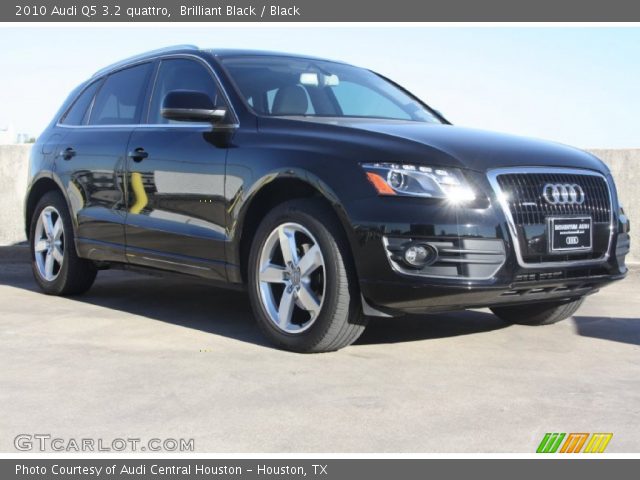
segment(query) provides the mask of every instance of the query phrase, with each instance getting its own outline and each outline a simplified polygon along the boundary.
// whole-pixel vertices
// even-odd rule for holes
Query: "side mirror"
[[[177,90],[168,92],[163,101],[161,112],[162,116],[166,119],[180,121],[205,122],[216,123],[224,119],[227,113],[227,109],[223,107],[216,107],[210,97],[203,92],[183,90]]]

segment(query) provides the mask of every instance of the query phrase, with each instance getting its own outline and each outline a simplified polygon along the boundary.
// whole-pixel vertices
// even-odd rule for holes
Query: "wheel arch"
[[[32,218],[36,207],[41,198],[47,193],[53,191],[59,192],[65,200],[69,212],[72,212],[67,198],[61,186],[53,176],[41,176],[30,186],[25,201],[24,208],[25,230],[26,238],[30,240],[30,230]],[[75,230],[75,220],[72,214],[72,223]]]
[[[341,226],[351,249],[353,249],[349,218],[338,197],[330,186],[316,176],[306,171],[294,170],[289,170],[269,174],[259,181],[254,183],[254,187],[250,190],[236,216],[234,235],[237,240],[231,244],[235,246],[230,259],[231,263],[240,267],[236,272],[235,278],[230,275],[230,281],[246,283],[248,266],[248,258],[252,240],[261,220],[267,213],[280,204],[290,200],[306,198],[316,198],[324,202],[333,212]]]

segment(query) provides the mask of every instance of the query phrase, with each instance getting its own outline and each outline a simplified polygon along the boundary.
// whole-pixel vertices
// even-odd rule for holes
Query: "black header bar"
[[[0,22],[251,22],[640,22],[640,3],[627,0],[543,0],[531,1],[495,0],[245,0],[33,0],[17,0],[0,3]]]
[[[608,478],[635,478],[640,461],[628,459],[619,460],[605,459],[572,459],[507,459],[434,459],[426,460],[410,459],[406,460],[392,459],[385,460],[365,459],[282,459],[278,460],[242,459],[213,460],[207,459],[48,459],[0,459],[0,478],[7,480],[27,479],[92,480],[142,480],[151,479],[174,480],[209,480],[217,478],[224,479],[252,480],[280,478],[291,480],[345,480],[362,479],[373,480],[485,478],[531,480],[554,479],[575,479],[586,480]]]

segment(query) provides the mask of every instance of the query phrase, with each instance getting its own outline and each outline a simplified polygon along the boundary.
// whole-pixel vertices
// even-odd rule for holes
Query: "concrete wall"
[[[0,245],[7,245],[25,240],[22,221],[23,203],[28,166],[28,158],[30,146],[25,145],[0,146]],[[614,176],[622,203],[631,221],[632,229],[632,251],[627,261],[640,264],[640,237],[636,232],[640,232],[640,149],[626,149],[622,150],[593,150],[592,152],[609,165]]]
[[[627,263],[640,263],[640,149],[608,150],[591,150],[591,152],[606,163],[610,168],[615,180],[619,198],[627,216],[629,217],[631,225],[631,252],[627,259]]]
[[[0,145],[0,245],[7,245],[25,240],[23,220],[23,204],[26,188],[28,172],[28,159],[31,145]]]

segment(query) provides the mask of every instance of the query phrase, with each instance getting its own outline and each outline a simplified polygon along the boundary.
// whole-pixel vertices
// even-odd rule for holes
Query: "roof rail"
[[[198,46],[187,44],[182,45],[176,45],[157,49],[149,51],[136,55],[127,58],[114,63],[103,68],[94,73],[92,77],[93,78],[116,68],[120,66],[124,66],[137,60],[142,60],[148,57],[151,57],[166,53],[170,53],[177,50],[199,50]]]

